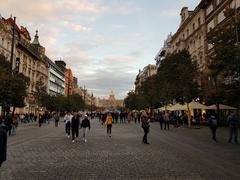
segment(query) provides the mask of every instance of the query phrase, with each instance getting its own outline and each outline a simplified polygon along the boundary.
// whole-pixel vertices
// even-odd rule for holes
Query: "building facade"
[[[171,51],[171,44],[170,44],[172,36],[172,33],[170,33],[167,37],[167,38],[164,42],[163,48],[161,48],[159,52],[157,54],[155,58],[157,68],[160,67],[162,60],[165,59],[166,55],[170,53]]]
[[[98,98],[96,101],[98,106],[101,107],[111,110],[115,110],[118,107],[123,107],[123,100],[120,100],[115,98],[115,95],[112,90],[109,95],[108,99],[102,99]]]
[[[52,61],[47,57],[44,57],[47,59],[49,68],[49,74],[48,91],[49,95],[55,96],[60,95],[65,95],[65,76],[63,71]]]
[[[0,53],[10,62],[11,46],[13,26],[15,33],[15,39],[13,49],[13,58],[12,69],[14,69],[16,65],[16,59],[18,59],[20,64],[19,65],[19,73],[23,74],[27,77],[29,77],[30,81],[29,86],[27,91],[28,95],[25,101],[26,107],[16,110],[22,113],[36,113],[38,110],[38,103],[36,100],[35,96],[37,88],[37,85],[41,83],[42,87],[47,89],[48,83],[48,64],[45,59],[45,48],[40,45],[37,31],[34,39],[31,44],[31,39],[30,35],[28,31],[25,27],[19,27],[14,21],[12,17],[6,19],[2,18],[0,21],[0,41],[1,39]]]
[[[179,27],[177,31],[172,37],[170,42],[171,46],[170,54],[171,53],[175,53],[180,51],[184,49],[188,50],[193,60],[197,62],[199,69],[203,71],[206,67],[205,68],[206,61],[205,63],[206,56],[204,43],[206,38],[205,17],[205,9],[204,11],[205,4],[202,0],[197,7],[192,11],[187,8],[188,7],[183,7],[180,14],[181,16],[181,22]]]
[[[69,68],[67,69],[66,69],[64,73],[65,75],[65,96],[73,95],[74,86],[74,82],[72,70]]]
[[[148,65],[145,67],[144,67],[142,71],[140,69],[139,72],[136,78],[135,83],[135,92],[140,86],[141,88],[142,83],[147,80],[147,78],[152,76],[156,74],[157,74],[157,66],[155,65],[150,64]]]

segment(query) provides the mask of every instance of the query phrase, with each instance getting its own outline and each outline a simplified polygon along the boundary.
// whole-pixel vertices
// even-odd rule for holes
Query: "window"
[[[187,36],[189,36],[189,29],[187,29]]]
[[[225,18],[224,11],[222,11],[218,14],[217,18],[217,22],[218,24],[222,22]]]
[[[209,15],[213,10],[213,4],[212,3],[207,7],[206,11],[206,15]]]
[[[207,32],[211,31],[212,28],[213,30],[214,26],[214,20],[210,21],[207,25]]]
[[[193,31],[195,31],[195,23],[193,23],[192,27],[193,25]]]
[[[201,22],[201,18],[199,16],[198,21],[198,25],[200,28]]]
[[[222,0],[217,0],[216,3],[218,6],[220,4]]]
[[[8,40],[7,45],[7,50],[10,50],[10,42]]]

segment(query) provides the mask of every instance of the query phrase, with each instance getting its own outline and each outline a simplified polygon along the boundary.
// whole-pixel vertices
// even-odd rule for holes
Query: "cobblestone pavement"
[[[88,133],[87,144],[80,140],[73,143],[65,136],[64,131],[63,123],[57,128],[51,123],[40,128],[35,125],[31,125],[23,126],[19,128],[16,136],[11,136],[8,140],[8,159],[0,169],[0,180],[13,180],[17,179],[30,180],[60,180],[71,179],[75,180],[82,179],[100,179],[104,180],[121,179],[129,179],[133,180],[138,179],[146,179],[197,180],[203,180],[207,179],[212,180],[219,179],[240,180],[240,145],[232,144],[227,144],[227,129],[218,129],[218,142],[214,143],[210,138],[210,132],[208,128],[195,129],[177,128],[173,128],[169,131],[165,130],[160,130],[158,123],[151,123],[151,128],[149,138],[150,145],[142,144],[141,140],[143,133],[139,124],[113,124],[112,138],[106,137],[106,129],[96,120],[92,120],[92,130]]]

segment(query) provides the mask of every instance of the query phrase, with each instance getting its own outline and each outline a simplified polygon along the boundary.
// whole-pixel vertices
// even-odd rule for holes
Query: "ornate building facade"
[[[109,109],[110,110],[114,110],[118,107],[123,107],[123,100],[120,100],[115,98],[115,95],[112,90],[109,95],[108,99],[101,99],[99,98],[95,101],[97,102],[97,106]]]
[[[37,31],[34,39],[31,44],[31,38],[27,28],[21,26],[20,28],[14,21],[12,17],[11,17],[7,19],[2,18],[0,21],[0,36],[1,42],[0,51],[1,55],[5,56],[8,61],[10,61],[11,48],[12,34],[13,26],[15,33],[15,39],[13,49],[13,60],[12,69],[15,69],[16,59],[20,60],[19,61],[19,73],[23,74],[27,77],[29,77],[30,81],[28,89],[28,95],[25,101],[26,106],[18,110],[21,113],[30,113],[28,112],[36,113],[39,107],[34,95],[36,92],[36,85],[40,84],[47,89],[48,81],[48,64],[45,58],[45,48],[40,45]]]
[[[139,72],[136,78],[135,83],[135,92],[137,92],[137,89],[141,86],[143,82],[147,80],[147,78],[152,76],[156,74],[157,74],[157,66],[155,65],[150,64],[148,65],[145,67],[144,67],[142,71],[140,69]]]

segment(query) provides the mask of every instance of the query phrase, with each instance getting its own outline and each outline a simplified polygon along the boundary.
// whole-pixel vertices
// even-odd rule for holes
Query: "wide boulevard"
[[[208,179],[213,180],[223,179],[236,180],[240,179],[240,145],[232,144],[227,144],[228,128],[219,128],[217,131],[218,142],[213,142],[208,127],[201,127],[200,129],[176,128],[171,128],[170,131],[164,130],[160,130],[159,123],[151,123],[149,138],[150,145],[142,144],[143,131],[139,123],[113,124],[112,134],[111,138],[106,136],[106,127],[101,125],[95,118],[91,122],[91,129],[88,135],[86,144],[81,140],[74,143],[64,135],[64,124],[62,121],[59,127],[55,129],[53,121],[48,125],[44,125],[39,128],[35,123],[20,125],[16,136],[12,136],[8,138],[8,153],[7,160],[0,169],[0,180],[13,180],[17,179],[26,180],[38,180],[93,179],[132,179],[143,179],[202,180]]]

